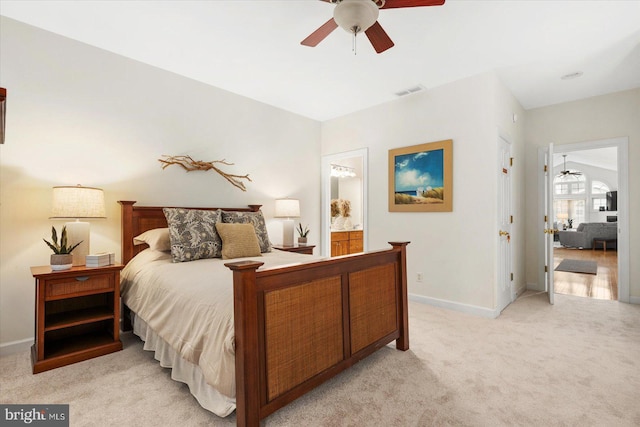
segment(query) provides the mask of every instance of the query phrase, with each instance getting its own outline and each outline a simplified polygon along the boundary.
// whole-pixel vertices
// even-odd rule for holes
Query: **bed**
[[[183,263],[172,263],[170,258],[154,252],[144,244],[134,245],[134,238],[148,231],[168,227],[162,207],[136,206],[134,201],[120,201],[122,213],[122,258],[129,275],[123,273],[123,330],[131,330],[130,317],[137,326],[137,334],[147,341],[151,340],[156,353],[168,353],[166,365],[176,369],[186,364],[188,378],[176,378],[188,384],[192,393],[207,410],[206,396],[213,395],[228,409],[215,412],[223,416],[235,407],[237,426],[257,426],[262,419],[394,340],[397,350],[409,350],[406,266],[406,242],[391,242],[389,249],[326,259],[276,250],[271,254],[227,260],[201,260]],[[209,312],[209,300],[213,292],[198,293],[190,288],[168,284],[161,291],[145,291],[173,302],[169,308],[175,316],[187,316],[184,326],[163,313],[156,317],[153,297],[144,298],[135,295],[136,280],[145,278],[150,283],[174,276],[199,278],[193,282],[207,282],[208,269],[228,278],[228,282],[219,284],[222,303],[230,314],[231,332],[216,330],[225,326],[195,323],[200,312]],[[213,363],[207,362],[205,347],[210,346],[209,340],[221,340],[228,361],[217,367],[217,374],[232,371],[232,384],[211,374]],[[179,343],[185,342],[184,331],[203,329],[205,338],[178,349],[169,347],[166,333],[154,330],[159,323],[169,324]],[[259,212],[260,205],[250,205],[245,208],[187,208],[223,212]],[[166,294],[167,290],[196,295],[194,303],[187,303],[182,294]],[[161,270],[145,270],[145,258]],[[140,288],[146,289],[152,285],[142,284]]]

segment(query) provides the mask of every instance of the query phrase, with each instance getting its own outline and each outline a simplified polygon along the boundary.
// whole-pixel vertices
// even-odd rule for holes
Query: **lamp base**
[[[72,251],[73,259],[73,266],[81,266],[86,264],[86,257],[89,253],[90,247],[90,225],[88,222],[75,221],[64,224],[66,225],[68,245],[71,246],[79,242],[83,242]]]
[[[283,220],[283,246],[293,246],[294,244],[294,221],[290,219],[285,219],[287,220]]]

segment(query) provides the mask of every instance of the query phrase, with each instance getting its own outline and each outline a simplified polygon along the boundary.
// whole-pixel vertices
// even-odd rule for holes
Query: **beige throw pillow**
[[[249,224],[216,223],[216,229],[222,241],[222,259],[229,259],[245,257],[261,256],[261,250],[254,226]]]

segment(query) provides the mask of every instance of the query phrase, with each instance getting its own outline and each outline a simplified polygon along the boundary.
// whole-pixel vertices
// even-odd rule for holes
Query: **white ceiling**
[[[519,1],[447,0],[444,6],[381,10],[378,20],[395,43],[395,47],[379,55],[374,52],[365,36],[358,36],[356,56],[351,50],[351,36],[339,28],[315,48],[301,46],[299,42],[332,16],[334,6],[317,0],[147,1],[20,1],[0,0],[0,14],[280,108],[322,121],[395,99],[395,93],[419,84],[428,89],[493,69],[526,109],[640,87],[640,1],[578,1]],[[560,76],[578,71],[585,73],[581,78],[561,81]]]
[[[617,161],[617,147],[612,147],[574,151],[563,153],[561,144],[555,147],[558,152],[554,152],[554,167],[559,166],[564,164],[563,154],[567,155],[566,160],[567,164],[584,164],[614,171],[618,170]]]

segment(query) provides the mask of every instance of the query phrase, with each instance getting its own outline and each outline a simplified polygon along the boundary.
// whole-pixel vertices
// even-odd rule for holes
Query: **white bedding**
[[[260,257],[240,258],[232,260],[208,259],[174,264],[169,253],[146,249],[133,258],[121,272],[121,295],[125,304],[185,360],[199,367],[207,383],[223,395],[231,398],[235,398],[235,355],[232,272],[223,263],[252,259],[265,263],[265,267],[317,261],[319,257],[275,250]]]

